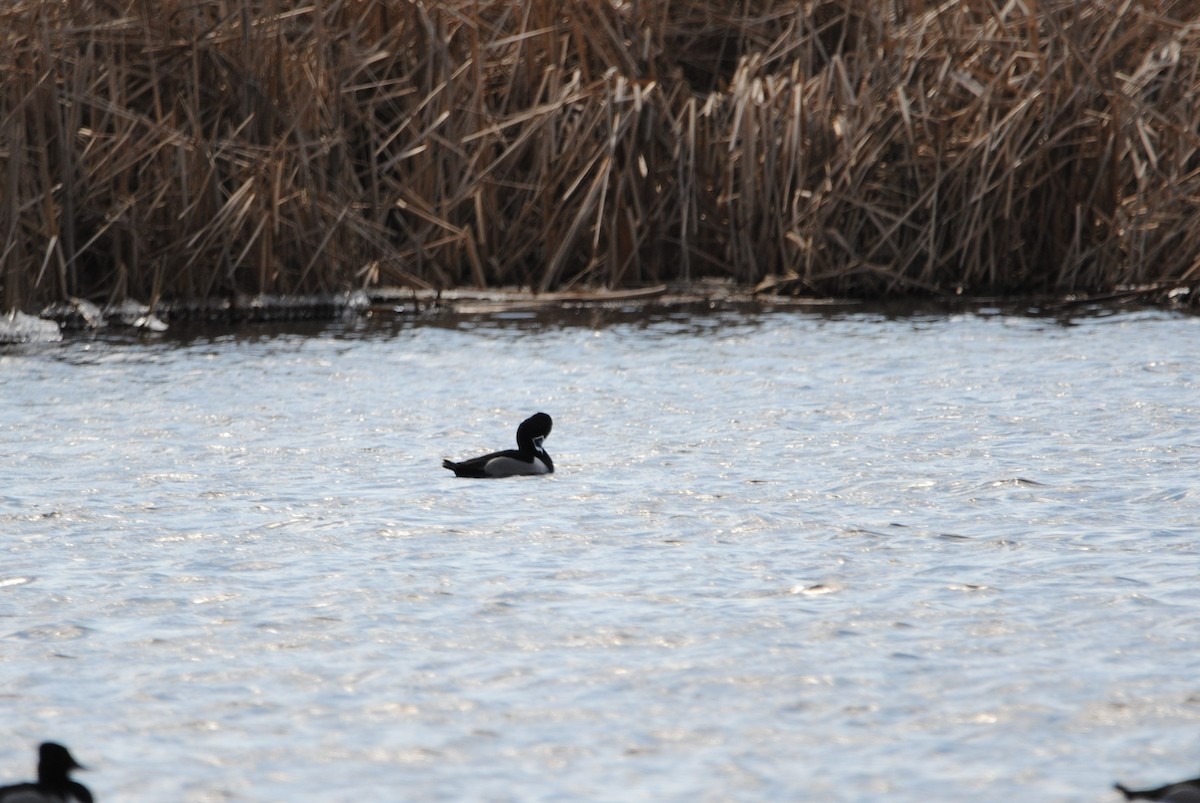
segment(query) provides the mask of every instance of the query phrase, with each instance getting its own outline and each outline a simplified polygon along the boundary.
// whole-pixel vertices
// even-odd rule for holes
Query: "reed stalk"
[[[740,0],[736,3],[596,0],[321,0],[301,6],[276,0],[13,0],[0,6],[0,272],[6,309],[30,309],[72,296],[111,302],[322,293],[378,285],[435,287],[520,285],[536,291],[722,277],[776,291],[855,296],[1097,292],[1128,285],[1194,286],[1200,279],[1200,229],[1194,223],[1200,186],[1200,3],[1181,0],[1015,0],[1009,3],[912,0]]]

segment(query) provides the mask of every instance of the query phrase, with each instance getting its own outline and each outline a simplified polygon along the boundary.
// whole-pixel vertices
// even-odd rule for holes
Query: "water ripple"
[[[1196,317],[1140,312],[1062,322],[995,311],[987,315],[767,314],[620,316],[613,324],[484,318],[454,328],[345,326],[312,333],[62,343],[49,350],[2,352],[3,568],[0,579],[0,673],[12,767],[27,761],[29,746],[51,732],[97,770],[87,779],[100,798],[139,801],[394,799],[401,788],[424,800],[923,800],[942,799],[1073,801],[1106,799],[1112,779],[1185,777],[1195,757],[1200,593],[1194,579],[1200,497],[1189,483],[1200,454]],[[458,480],[439,468],[440,459],[510,446],[515,422],[537,408],[554,414],[554,477],[486,483]]]

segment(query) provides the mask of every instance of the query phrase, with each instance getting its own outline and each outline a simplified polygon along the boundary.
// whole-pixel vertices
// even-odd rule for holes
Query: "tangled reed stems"
[[[102,301],[192,299],[249,293],[312,294],[381,284],[433,288],[516,284],[533,288],[620,286],[715,276],[797,292],[851,296],[1092,291],[1155,282],[1188,287],[1200,279],[1200,227],[1194,224],[1200,187],[1200,3],[1181,0],[973,0],[936,3],[919,0],[675,0],[317,0],[301,5],[274,0],[11,0],[0,12],[0,272],[6,308],[27,308],[76,295]]]

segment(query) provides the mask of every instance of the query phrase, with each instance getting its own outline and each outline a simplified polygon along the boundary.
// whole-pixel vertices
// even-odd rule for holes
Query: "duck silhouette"
[[[1140,800],[1163,801],[1170,803],[1200,803],[1200,777],[1151,789],[1139,790],[1132,790],[1119,783],[1113,784],[1115,788],[1123,794],[1126,800]]]
[[[40,745],[37,772],[38,778],[36,782],[18,784],[0,787],[0,803],[93,803],[93,797],[87,788],[69,777],[72,770],[85,768],[76,761],[65,747],[52,741]]]
[[[543,443],[552,430],[552,418],[543,412],[538,412],[521,423],[518,428],[516,437],[518,449],[495,452],[459,462],[444,460],[442,466],[452,471],[459,477],[478,478],[495,478],[554,473],[553,461],[543,447]]]

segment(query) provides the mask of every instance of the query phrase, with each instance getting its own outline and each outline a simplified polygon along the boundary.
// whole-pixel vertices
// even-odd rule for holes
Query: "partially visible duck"
[[[1200,803],[1200,777],[1167,785],[1153,789],[1139,790],[1132,790],[1118,783],[1113,786],[1122,793],[1126,800],[1139,800],[1166,801],[1170,803]]]
[[[527,475],[549,474],[554,472],[553,462],[543,447],[543,442],[551,432],[552,420],[549,415],[539,412],[527,419],[519,426],[516,437],[518,449],[495,452],[460,462],[444,460],[443,467],[453,471],[457,477],[482,478],[494,478]]]
[[[69,775],[72,770],[84,769],[61,744],[46,742],[39,746],[38,779],[35,783],[23,783],[0,787],[0,803],[93,803],[93,798],[89,790],[81,784],[70,779]]]

